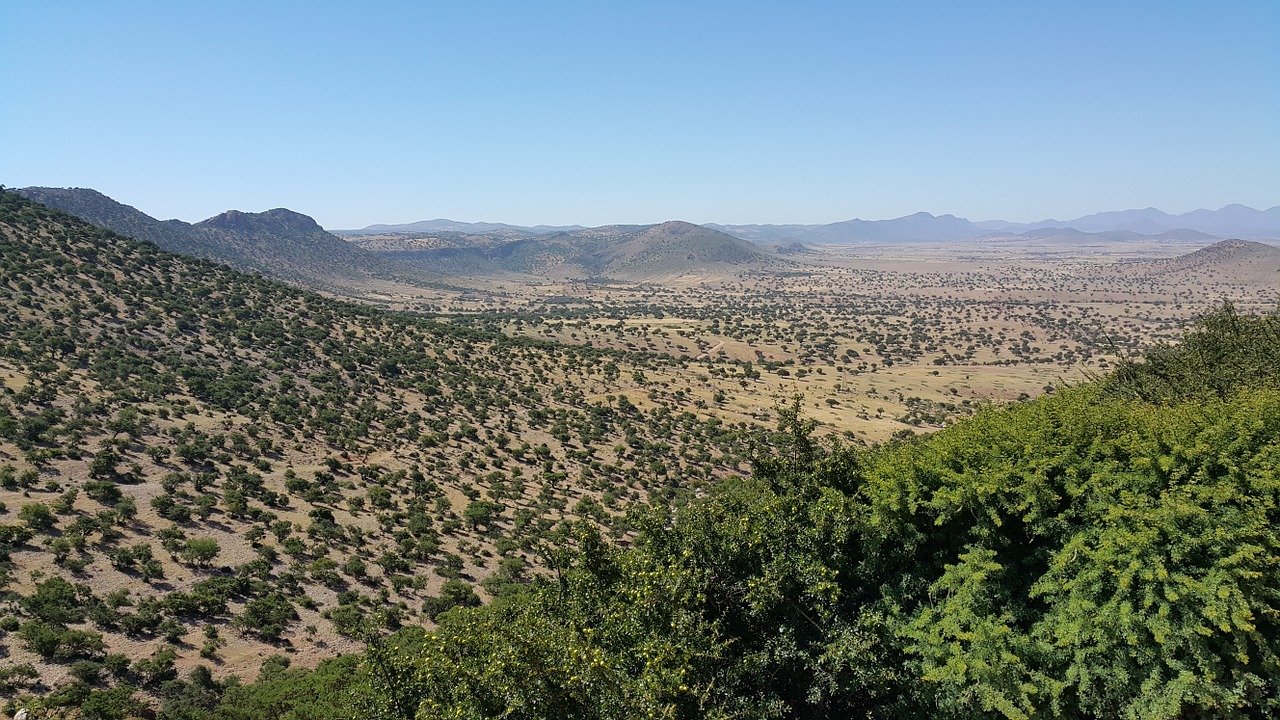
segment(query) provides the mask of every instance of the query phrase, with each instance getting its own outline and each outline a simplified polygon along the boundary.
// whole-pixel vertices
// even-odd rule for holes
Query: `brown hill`
[[[512,238],[509,232],[502,234],[433,233],[428,236],[381,236],[353,241],[365,250],[437,273],[482,276],[518,275],[577,279],[600,276],[633,279],[724,271],[755,263],[778,262],[751,243],[716,230],[680,221],[673,221],[651,226],[613,225]]]
[[[704,272],[708,269],[742,265],[766,259],[765,255],[749,242],[719,231],[680,221],[670,221],[642,229],[624,242],[602,250],[597,255],[607,274],[619,277],[643,277]]]
[[[1196,274],[1206,278],[1245,283],[1275,283],[1280,286],[1280,247],[1259,242],[1235,239],[1221,240],[1209,246],[1171,259],[1133,264],[1133,269],[1146,274],[1161,275]]]

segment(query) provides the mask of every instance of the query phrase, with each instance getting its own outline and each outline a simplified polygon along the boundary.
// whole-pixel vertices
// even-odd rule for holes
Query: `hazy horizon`
[[[1150,210],[1158,210],[1172,216],[1177,216],[1198,210],[1218,211],[1230,206],[1243,206],[1252,210],[1266,211],[1280,206],[1280,202],[1263,207],[1255,207],[1238,203],[1228,203],[1219,207],[1199,207],[1180,212],[1169,212],[1159,207],[1131,208],[1110,208],[1097,210],[1073,217],[1043,218],[1028,221],[1007,219],[1002,217],[980,218],[967,217],[955,213],[935,212],[926,209],[894,217],[851,217],[825,223],[787,222],[749,223],[727,222],[712,220],[693,221],[680,218],[669,218],[638,223],[604,223],[608,225],[635,224],[640,225],[655,224],[672,221],[684,221],[702,225],[744,226],[753,225],[821,225],[858,220],[871,222],[903,219],[923,212],[938,217],[951,216],[974,223],[999,222],[1008,222],[1012,224],[1032,224],[1048,222],[1069,222],[1080,218],[1102,213]],[[435,222],[452,222],[462,224],[488,224],[524,227],[582,225],[582,223],[514,223],[503,220],[486,219],[470,220],[443,216],[413,220],[385,222],[377,221],[360,226],[325,228],[329,230],[356,230],[382,225],[393,226]]]
[[[691,220],[671,217],[637,222],[606,222],[593,225],[572,222],[558,223],[521,223],[498,219],[483,219],[475,220],[444,216],[419,218],[414,220],[375,221],[356,226],[327,226],[305,208],[277,206],[258,208],[227,208],[204,217],[184,218],[164,217],[134,204],[126,198],[114,197],[107,193],[102,193],[112,200],[129,206],[158,220],[178,220],[192,224],[208,220],[229,211],[261,213],[277,209],[285,209],[312,217],[327,231],[333,232],[362,230],[369,227],[384,226],[394,227],[424,223],[443,222],[467,225],[505,225],[515,227],[593,227],[613,225],[651,225],[674,221],[682,221],[700,225],[737,226],[817,226],[852,221],[874,222],[900,220],[924,213],[937,217],[950,216],[976,224],[1002,222],[1018,225],[1034,225],[1040,223],[1058,223],[1069,222],[1098,214],[1152,210],[1159,211],[1174,217],[1199,210],[1217,211],[1236,205],[1260,212],[1280,208],[1280,203],[1261,207],[1248,206],[1241,203],[1231,203],[1218,207],[1200,207],[1182,212],[1170,212],[1158,207],[1134,208],[1112,208],[1096,210],[1079,216],[1055,218],[1042,218],[1030,221],[1012,220],[1005,218],[972,218],[957,214],[922,210],[894,217],[851,217],[826,223],[785,222],[751,223],[724,222],[716,220]],[[101,192],[99,188],[67,188]],[[23,189],[18,186],[6,186],[15,189]],[[30,187],[57,187],[53,186],[25,186]]]

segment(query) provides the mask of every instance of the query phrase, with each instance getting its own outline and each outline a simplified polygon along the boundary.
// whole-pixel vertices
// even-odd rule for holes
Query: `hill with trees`
[[[0,197],[0,637],[9,669],[0,672],[0,692],[36,692],[51,706],[81,706],[114,687],[158,703],[166,683],[200,665],[211,666],[218,681],[232,674],[252,676],[269,654],[312,659],[355,650],[367,628],[427,623],[445,609],[502,595],[545,563],[544,550],[585,517],[619,538],[631,531],[627,507],[651,499],[667,504],[724,476],[746,473],[745,439],[755,431],[702,414],[685,391],[654,384],[642,402],[615,395],[620,375],[639,383],[678,359],[524,340],[340,302],[213,263],[177,256],[3,191]]]
[[[305,694],[308,717],[336,717],[354,711],[375,718],[885,717],[1010,718],[1266,718],[1280,712],[1280,573],[1280,433],[1279,316],[1241,317],[1228,307],[1202,320],[1179,346],[1162,348],[1098,381],[976,416],[930,436],[872,449],[817,443],[795,405],[783,414],[777,432],[756,452],[752,477],[726,482],[679,508],[656,506],[637,516],[637,534],[626,548],[609,542],[585,522],[552,554],[554,571],[483,607],[455,609],[438,617],[439,628],[370,635],[363,657],[339,659],[310,672],[273,667],[252,685],[200,689],[194,678],[168,708],[198,717],[265,718]],[[1165,382],[1183,375],[1203,378],[1180,386]]]
[[[1244,240],[1233,239],[1220,241],[1204,248],[1163,261],[1145,263],[1143,269],[1152,273],[1171,274],[1175,273],[1207,275],[1217,275],[1244,281],[1248,279],[1274,280],[1280,276],[1280,246]]]
[[[286,209],[275,209],[260,213],[246,213],[233,210],[193,225],[177,220],[160,221],[91,189],[31,187],[13,191],[23,197],[66,212],[94,225],[110,229],[123,235],[151,242],[163,249],[180,254],[222,262],[241,270],[261,273],[269,277],[310,287],[333,289],[347,288],[379,278],[428,285],[441,283],[440,276],[369,253],[326,232],[309,217]]]
[[[439,232],[355,237],[352,242],[366,250],[437,273],[482,276],[518,275],[570,279],[601,277],[641,280],[672,275],[694,275],[786,263],[767,255],[751,243],[716,230],[678,221],[645,226],[606,226],[537,234],[515,234],[505,228],[486,233]]]
[[[48,717],[123,718],[153,707],[162,718],[628,718],[987,717],[1266,718],[1280,709],[1280,315],[1242,316],[1228,305],[1200,319],[1177,344],[1157,347],[1093,381],[1010,406],[987,408],[934,434],[871,447],[818,439],[798,400],[777,410],[776,428],[721,422],[657,378],[675,358],[538,342],[340,302],[119,236],[6,192],[0,194],[0,620],[0,688],[8,711],[21,706]],[[616,393],[620,376],[650,384],[644,404]]]

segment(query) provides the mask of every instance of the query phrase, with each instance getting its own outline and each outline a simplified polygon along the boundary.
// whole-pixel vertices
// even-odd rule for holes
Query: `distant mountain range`
[[[124,235],[151,242],[165,249],[182,254],[221,262],[242,270],[258,272],[275,278],[314,287],[342,287],[360,283],[373,278],[390,279],[419,284],[438,284],[443,278],[417,267],[401,265],[389,259],[366,251],[327,232],[308,216],[286,209],[274,209],[259,213],[249,213],[232,210],[195,224],[174,220],[160,221],[91,189],[30,187],[13,191],[27,198]]]
[[[702,226],[754,242],[768,245],[861,243],[868,242],[886,243],[915,241],[936,242],[954,241],[994,235],[1022,235],[1028,237],[1047,237],[1065,234],[1043,232],[1051,230],[1096,234],[1119,233],[1102,239],[1207,240],[1226,238],[1280,238],[1280,205],[1262,211],[1233,203],[1218,210],[1197,210],[1179,215],[1172,215],[1154,208],[1096,213],[1069,221],[1048,220],[1032,223],[1014,223],[1001,220],[971,221],[951,215],[935,216],[925,211],[889,220],[851,220],[827,224],[787,224],[741,225],[709,223]],[[379,224],[356,230],[334,230],[335,234],[352,237],[409,233],[460,233],[470,235],[504,234],[508,236],[543,235],[584,230],[583,226],[523,226],[500,223],[470,222],[437,219],[397,225]]]
[[[1146,235],[1153,235],[1178,230],[1192,230],[1220,237],[1253,238],[1280,238],[1280,205],[1264,210],[1257,210],[1240,204],[1231,204],[1217,210],[1200,209],[1177,215],[1172,215],[1153,208],[1098,213],[1068,221],[1049,220],[1028,224],[1020,224],[995,221],[976,223],[978,227],[990,230],[1022,232],[1029,230],[1048,228],[1071,228],[1086,232],[1128,231]]]
[[[487,234],[505,231],[536,235],[585,229],[581,225],[559,226],[540,225],[534,226],[519,226],[502,223],[462,222],[444,219],[434,219],[402,224],[377,224],[354,230],[333,230],[335,234],[346,236],[360,236],[399,233],[454,232],[472,234]]]
[[[14,191],[27,198],[127,236],[149,241],[169,251],[212,260],[306,286],[338,289],[356,287],[371,279],[381,278],[427,285],[444,285],[446,277],[519,275],[571,279],[598,277],[641,279],[666,275],[712,273],[737,266],[786,263],[749,242],[715,230],[680,221],[652,225],[552,228],[545,226],[529,228],[493,223],[455,223],[437,220],[397,227],[426,226],[445,228],[437,231],[402,231],[354,236],[350,242],[325,231],[311,217],[283,208],[254,213],[231,210],[193,225],[177,220],[160,221],[91,189],[31,187]]]
[[[1153,208],[1099,213],[1068,221],[1048,220],[1035,223],[1012,223],[1000,220],[975,222],[949,215],[937,216],[924,212],[889,220],[852,220],[822,225],[730,225],[710,224],[706,226],[758,243],[779,244],[789,243],[830,244],[871,242],[952,241],[995,235],[1020,235],[1028,237],[1044,237],[1078,233],[1106,236],[1112,234],[1108,239],[1209,240],[1226,237],[1243,238],[1280,238],[1280,206],[1261,211],[1241,205],[1229,205],[1216,211],[1198,210],[1178,215],[1172,215]]]
[[[681,274],[711,274],[748,266],[754,269],[795,265],[784,256],[807,254],[813,246],[848,243],[950,242],[981,238],[1013,238],[1070,245],[1141,240],[1208,244],[1220,238],[1280,238],[1280,206],[1261,211],[1239,205],[1172,215],[1153,209],[1101,213],[1071,220],[1021,224],[998,221],[973,222],[950,215],[936,216],[923,212],[892,220],[853,220],[823,225],[702,225],[673,221],[654,225],[562,226],[526,226],[434,220],[398,225],[373,225],[357,231],[343,231],[347,240],[325,231],[311,217],[283,208],[253,214],[232,210],[194,225],[175,220],[160,221],[91,189],[30,188],[15,191],[23,196],[120,233],[148,241],[175,252],[213,260],[311,287],[351,288],[376,278],[440,286],[450,277],[530,276],[575,279],[598,277],[642,279]]]

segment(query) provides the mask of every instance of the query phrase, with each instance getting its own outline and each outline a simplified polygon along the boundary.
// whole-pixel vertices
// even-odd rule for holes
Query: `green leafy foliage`
[[[1118,396],[1139,398],[1151,402],[1180,402],[1207,395],[1225,398],[1242,388],[1263,385],[1274,387],[1280,382],[1280,314],[1239,315],[1228,301],[1221,308],[1202,317],[1177,345],[1165,346],[1149,351],[1140,359],[1122,362],[1102,382],[1107,391]]]
[[[211,710],[203,704],[193,708],[188,705],[186,717],[225,720],[256,720],[270,718],[281,718],[287,720],[347,720],[360,702],[363,677],[359,671],[360,661],[358,656],[351,655],[323,661],[315,670],[289,669],[286,664],[266,662],[256,682],[246,685],[233,684],[219,688],[219,697]]]
[[[1275,471],[1280,433],[1280,395],[1269,391],[1243,393],[1232,399],[1160,409],[1102,399],[1092,387],[1010,412],[985,415],[892,458],[867,486],[874,506],[894,511],[871,518],[887,531],[887,546],[917,566],[910,575],[932,577],[926,600],[903,632],[926,680],[936,682],[948,697],[1014,718],[1069,711],[1111,716],[1177,717],[1190,707],[1226,716],[1269,707],[1275,701],[1260,689],[1275,682],[1276,592],[1274,565],[1280,557],[1280,539],[1275,531],[1280,493]],[[922,601],[905,592],[894,598],[901,605]]]
[[[89,588],[84,586],[77,587],[60,577],[54,577],[37,583],[34,593],[22,599],[22,607],[29,614],[47,623],[59,625],[78,623],[84,619],[83,601],[90,593]]]
[[[253,599],[246,604],[243,613],[237,620],[237,624],[247,632],[251,632],[268,641],[278,640],[289,622],[297,618],[297,613],[289,599],[283,593],[273,592],[264,596]]]
[[[191,538],[187,540],[180,553],[184,561],[190,564],[200,566],[206,566],[220,553],[220,546],[215,538]]]

